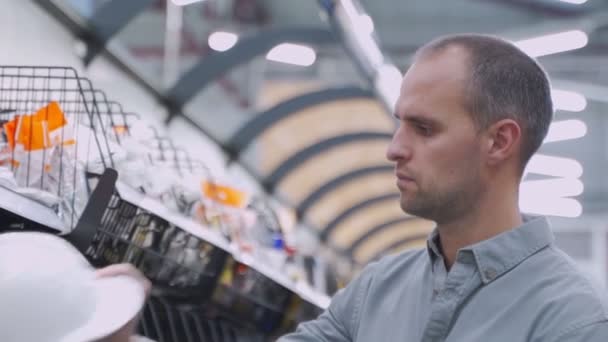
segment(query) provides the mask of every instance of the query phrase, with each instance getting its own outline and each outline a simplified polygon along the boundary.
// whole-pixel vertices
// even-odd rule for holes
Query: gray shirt
[[[608,303],[605,293],[595,288],[589,280],[578,271],[573,261],[555,246],[547,219],[526,217],[522,226],[458,251],[456,261],[447,273],[438,243],[436,230],[429,238],[427,249],[390,256],[370,265],[344,289],[335,295],[328,309],[315,320],[301,324],[295,333],[280,338],[279,342],[316,341],[395,341],[406,342],[423,341],[473,342],[477,341],[508,342],[527,341],[536,342],[573,341],[608,342]]]

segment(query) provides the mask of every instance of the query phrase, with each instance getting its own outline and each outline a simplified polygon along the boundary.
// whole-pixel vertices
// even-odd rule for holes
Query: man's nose
[[[390,161],[395,162],[402,159],[408,159],[411,154],[409,147],[407,145],[406,137],[402,129],[403,128],[399,128],[394,134],[387,148],[386,154],[386,158]]]

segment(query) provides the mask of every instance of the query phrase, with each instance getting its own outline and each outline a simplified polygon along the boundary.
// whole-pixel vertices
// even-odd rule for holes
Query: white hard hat
[[[110,335],[118,330],[135,317],[141,309],[145,300],[144,288],[138,281],[126,276],[96,278],[94,269],[74,247],[61,238],[49,234],[25,232],[0,234],[0,342],[78,342],[93,341]]]

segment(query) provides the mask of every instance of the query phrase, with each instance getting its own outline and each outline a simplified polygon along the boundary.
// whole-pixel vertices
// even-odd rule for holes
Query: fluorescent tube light
[[[545,198],[541,199],[527,197],[529,198],[520,197],[519,205],[522,212],[533,214],[565,217],[572,218],[579,217],[582,213],[583,208],[578,200],[569,198],[555,198],[549,199]]]
[[[528,173],[532,173],[551,176],[567,178],[579,178],[583,173],[583,166],[576,160],[568,158],[557,157],[540,154],[537,154],[532,157],[527,166],[524,175]]]
[[[536,57],[568,51],[582,48],[588,44],[588,37],[585,32],[578,30],[572,30],[538,37],[515,42],[515,45],[532,57]]]
[[[315,63],[316,57],[315,50],[307,46],[288,43],[283,43],[270,50],[266,57],[269,60],[289,64],[303,66],[309,66]]]
[[[393,112],[400,93],[401,84],[403,77],[399,69],[393,65],[389,64],[384,64],[379,68],[374,81],[375,87],[377,91]]]
[[[188,5],[197,2],[201,2],[206,0],[172,0],[172,1],[175,5],[182,6]]]
[[[358,23],[355,23],[355,27],[360,29],[364,34],[370,35],[373,33],[375,29],[375,25],[373,20],[370,15],[364,14],[358,16]]]
[[[547,179],[521,182],[520,187],[520,197],[537,201],[551,200],[552,198],[580,196],[584,190],[584,185],[579,179],[573,178],[553,178],[551,179]]]
[[[549,129],[547,136],[544,141],[544,143],[547,143],[559,141],[570,140],[580,138],[587,134],[587,126],[583,121],[579,120],[565,120],[552,123]]]
[[[562,110],[576,112],[580,112],[586,109],[587,103],[586,98],[582,95],[576,92],[554,89],[551,92],[554,108],[554,109],[558,110]]]
[[[208,39],[208,43],[210,47],[214,50],[222,52],[230,49],[237,43],[238,39],[238,35],[228,32],[218,31],[211,34]]]
[[[589,0],[560,0],[560,1],[572,4],[583,4],[587,2]]]

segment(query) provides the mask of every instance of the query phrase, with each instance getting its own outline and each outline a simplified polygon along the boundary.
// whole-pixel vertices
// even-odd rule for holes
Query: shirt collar
[[[459,250],[459,254],[472,253],[484,284],[488,283],[499,277],[526,259],[545,247],[553,243],[554,238],[549,225],[548,220],[544,217],[523,215],[523,224],[516,228],[505,232],[491,238],[463,248]],[[439,245],[439,234],[436,228],[431,234],[427,242],[427,250],[433,263],[437,257],[441,256]]]
[[[438,227],[435,227],[429,236],[427,240],[427,251],[431,260],[433,264],[436,259],[436,258],[440,257],[441,259],[442,255],[440,247],[439,234],[437,228]]]

